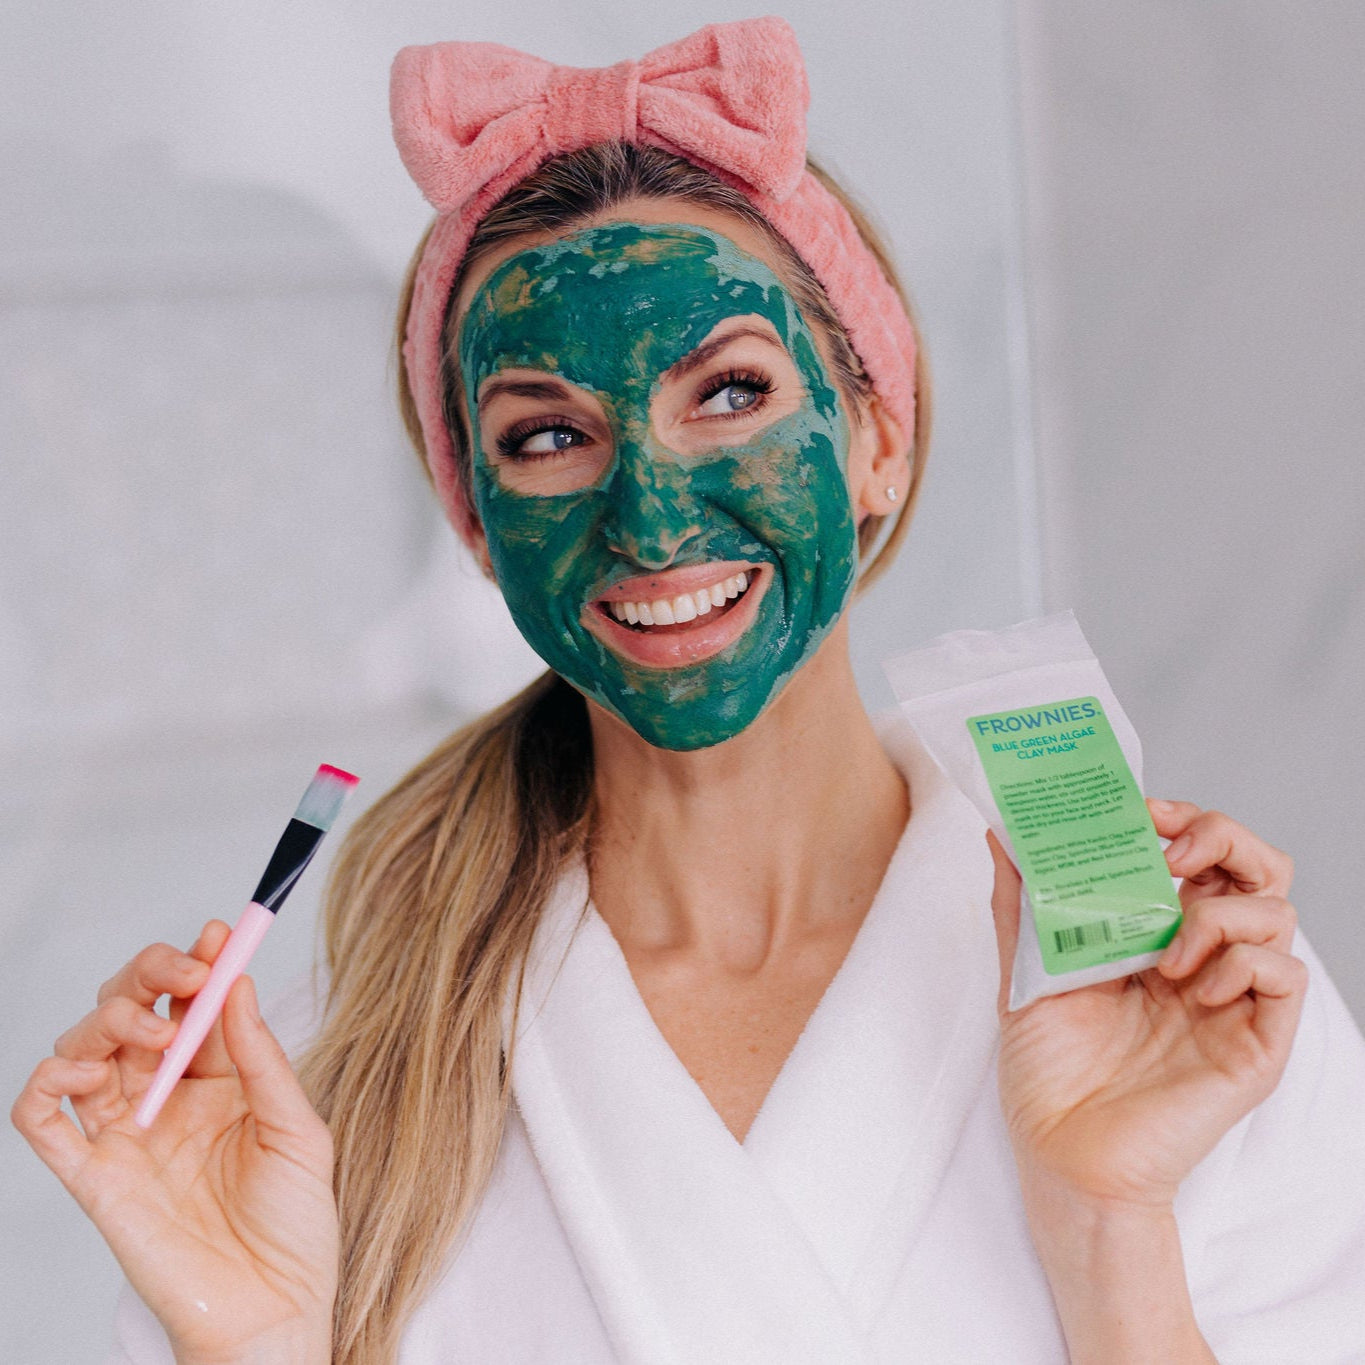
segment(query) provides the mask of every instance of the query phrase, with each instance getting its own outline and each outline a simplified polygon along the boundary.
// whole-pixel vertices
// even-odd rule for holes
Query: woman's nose
[[[675,453],[665,449],[649,436],[642,439],[621,441],[617,470],[606,490],[608,503],[604,529],[609,548],[651,571],[669,566],[685,544],[703,533],[702,509],[691,486],[691,472]]]

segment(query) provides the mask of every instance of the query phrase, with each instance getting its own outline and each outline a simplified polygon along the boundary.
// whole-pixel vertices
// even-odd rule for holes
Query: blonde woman
[[[637,62],[582,72],[481,43],[404,50],[394,68],[394,120],[400,151],[439,215],[416,255],[400,318],[403,410],[439,497],[550,671],[518,697],[451,738],[361,819],[337,859],[327,909],[328,992],[295,1074],[244,982],[150,1133],[131,1115],[175,1026],[152,1012],[166,993],[178,1018],[227,934],[213,922],[188,954],[156,944],[116,974],[19,1097],[14,1120],[104,1233],[129,1277],[117,1359],[136,1362],[772,1362],[1345,1361],[1365,1356],[1362,1040],[1293,923],[1289,859],[1228,818],[1181,803],[1152,803],[1187,914],[1178,945],[1150,972],[1005,1011],[1002,986],[1018,929],[1018,879],[905,728],[866,716],[850,670],[847,605],[904,537],[928,452],[929,398],[923,352],[883,248],[843,194],[804,156],[805,75],[789,28],[771,19],[710,26]]]

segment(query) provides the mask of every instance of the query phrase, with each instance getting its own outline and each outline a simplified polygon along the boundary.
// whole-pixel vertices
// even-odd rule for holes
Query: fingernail
[[[1162,814],[1169,813],[1173,810],[1173,803],[1167,800],[1155,799],[1151,799],[1149,804]]]
[[[1167,946],[1159,961],[1161,965],[1172,968],[1176,967],[1184,953],[1185,941],[1182,934],[1177,933]]]
[[[76,1067],[85,1072],[92,1073],[97,1070],[102,1069],[108,1064],[104,1061],[100,1060],[83,1059],[75,1062]]]
[[[1189,851],[1193,841],[1191,836],[1187,833],[1177,838],[1166,850],[1168,864],[1177,862]]]
[[[151,1017],[145,1016],[139,1019],[138,1024],[140,1031],[149,1036],[158,1035],[162,1032],[163,1028],[169,1021],[159,1016]]]

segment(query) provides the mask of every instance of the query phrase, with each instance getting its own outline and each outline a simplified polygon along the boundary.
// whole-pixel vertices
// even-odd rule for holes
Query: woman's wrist
[[[1070,1190],[1044,1176],[1025,1177],[1021,1185],[1032,1238],[1049,1281],[1073,1365],[1147,1365],[1158,1359],[1165,1365],[1217,1365],[1197,1325],[1187,1283],[1178,1227],[1170,1203],[1143,1204],[1090,1197]]]
[[[177,1365],[285,1365],[331,1365],[333,1357],[331,1323],[285,1330],[245,1344],[224,1354],[190,1351],[174,1353]]]

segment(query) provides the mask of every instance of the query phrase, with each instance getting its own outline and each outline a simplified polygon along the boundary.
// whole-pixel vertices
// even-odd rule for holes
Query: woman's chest
[[[683,953],[624,952],[633,981],[658,1031],[734,1138],[742,1143],[786,1061],[846,955],[855,931],[817,935],[753,968],[739,969]]]

